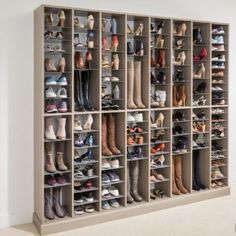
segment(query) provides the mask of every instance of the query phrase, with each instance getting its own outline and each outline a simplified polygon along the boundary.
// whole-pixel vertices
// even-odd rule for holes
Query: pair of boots
[[[45,168],[47,172],[53,173],[57,171],[57,170],[61,171],[65,171],[69,169],[67,167],[64,163],[64,144],[63,142],[59,142],[59,145],[58,150],[56,156],[56,166],[55,165],[53,158],[52,150],[53,148],[53,143],[48,142],[50,143],[45,143],[46,159],[46,163]]]
[[[172,96],[173,96],[172,104],[174,107],[181,106],[186,106],[186,101],[185,86],[183,85],[179,86],[175,86],[174,84],[173,88],[173,92]]]
[[[166,66],[165,58],[166,54],[167,53],[163,50],[152,50],[151,59],[151,67],[162,67],[162,68]],[[155,54],[156,52],[156,56]]]
[[[66,137],[66,128],[65,130],[66,124],[66,118],[59,118],[57,119],[58,123],[58,126],[56,134],[55,133],[53,127],[53,118],[47,118],[46,120],[45,137],[46,139],[50,140],[54,140],[58,138],[59,139],[65,139]]]
[[[89,51],[87,51],[86,55],[85,64],[83,58],[83,53],[81,52],[75,52],[74,60],[75,62],[75,69],[83,69],[88,68],[86,69],[91,69],[91,63],[93,59],[92,57],[92,53]]]
[[[145,108],[145,106],[142,101],[141,86],[141,61],[128,61],[128,95],[127,93],[128,98],[127,105],[128,109]]]
[[[45,190],[44,198],[45,200],[45,204],[44,208],[45,216],[47,219],[51,220],[55,219],[55,215],[60,218],[64,218],[66,216],[66,212],[62,205],[61,204],[61,188],[55,188],[53,191],[53,199],[51,204],[50,190]]]
[[[74,77],[75,87],[74,91],[75,105],[75,110],[78,111],[84,111],[86,110],[93,111],[94,109],[90,103],[90,72],[88,71],[75,71]]]
[[[128,163],[127,174],[127,203],[133,203],[134,201],[139,202],[140,202],[144,199],[139,195],[138,189],[139,171],[139,161],[132,161]]]
[[[121,151],[116,147],[115,136],[116,138],[115,131],[115,115],[111,113],[107,114],[103,114],[102,117],[102,155],[104,156],[108,156],[117,155],[121,154]]]
[[[202,189],[204,190],[207,187],[201,183],[200,176],[200,155],[199,157],[200,151],[198,150],[193,150],[193,164],[192,168],[193,172],[193,176],[191,177],[193,177],[192,181],[193,189],[194,190],[198,191]]]
[[[188,193],[187,189],[184,187],[182,179],[182,157],[180,156],[173,156],[172,165],[172,193],[176,195],[180,195],[181,193],[185,194]]]
[[[54,60],[51,58],[46,58],[44,63],[45,65],[45,71],[48,72],[54,72],[58,71],[61,72],[65,72],[65,70],[66,62],[64,57],[61,57],[59,60],[58,64],[58,68],[57,69],[54,63]]]

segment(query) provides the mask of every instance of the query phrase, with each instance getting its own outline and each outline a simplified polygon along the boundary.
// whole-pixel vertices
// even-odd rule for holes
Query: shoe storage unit
[[[35,32],[35,83],[34,140],[35,180],[34,201],[35,205],[33,220],[40,233],[47,234],[150,212],[175,206],[226,195],[230,193],[228,170],[228,42],[229,24],[176,19],[110,12],[44,5],[35,10],[34,28]]]

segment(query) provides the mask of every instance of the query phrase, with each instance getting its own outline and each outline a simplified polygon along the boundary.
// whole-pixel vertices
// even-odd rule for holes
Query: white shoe
[[[143,120],[143,115],[144,114],[140,113],[135,112],[133,115],[135,119],[136,122],[142,122]]]
[[[109,76],[104,76],[103,79],[104,82],[110,82],[111,80]]]
[[[64,88],[60,88],[57,93],[57,96],[60,98],[67,98],[67,90]]]
[[[93,123],[93,118],[91,114],[88,114],[88,116],[84,125],[84,129],[87,130],[91,130],[91,127]]]
[[[132,116],[129,112],[127,115],[127,121],[130,122],[135,122],[135,120],[134,116]]]
[[[45,90],[45,97],[48,98],[55,98],[58,96],[56,94],[50,86],[49,88]]]
[[[102,168],[109,169],[107,168],[111,168],[111,166],[109,162],[108,163],[107,159],[103,159],[102,162]]]
[[[113,186],[108,189],[108,190],[111,195],[117,197],[119,196],[119,190],[114,186]]]
[[[162,90],[157,90],[155,94],[156,96],[156,100],[160,105],[160,107],[165,107],[165,104],[167,95],[166,91]]]
[[[119,82],[119,78],[117,77],[111,77],[111,81],[114,82]]]
[[[115,158],[113,158],[109,160],[109,163],[112,168],[118,168],[119,166],[119,160]]]

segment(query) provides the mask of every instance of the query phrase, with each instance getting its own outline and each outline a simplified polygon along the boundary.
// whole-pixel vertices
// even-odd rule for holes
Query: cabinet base
[[[41,235],[45,235],[59,232],[83,227],[96,224],[103,223],[115,220],[148,213],[177,206],[184,205],[214,198],[225,196],[230,194],[230,187],[224,187],[219,189],[202,191],[184,195],[152,201],[148,203],[131,204],[126,207],[121,207],[118,209],[95,213],[91,215],[80,216],[76,216],[72,218],[66,218],[45,223],[41,224],[36,214],[33,214],[33,221],[36,227]]]

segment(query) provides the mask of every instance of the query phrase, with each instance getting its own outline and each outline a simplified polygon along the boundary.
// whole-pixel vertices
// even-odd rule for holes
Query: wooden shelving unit
[[[35,12],[34,28],[35,32],[35,130],[34,146],[35,174],[35,201],[34,223],[42,235],[113,220],[225,195],[230,193],[228,178],[228,75],[229,25],[222,23],[216,23],[130,14],[45,5],[41,5]],[[102,119],[111,113],[115,115],[116,144],[122,154],[111,156],[102,156]],[[140,66],[141,76],[140,89],[143,107],[135,109],[130,107],[128,101],[130,96],[129,79],[131,65]],[[60,202],[66,211],[66,217],[52,220],[45,218],[44,206],[46,194],[52,201],[54,192],[60,189]],[[130,166],[138,164],[139,168],[138,189],[143,201],[127,204],[128,185],[127,180]],[[173,172],[173,162],[180,157],[181,159],[183,183],[188,193],[177,196],[172,193]],[[67,170],[51,173],[44,168],[49,149],[54,161],[58,153],[62,151]],[[65,117],[66,137],[62,139],[51,139],[45,136],[46,125],[50,124],[55,133]],[[206,190],[196,191],[193,183],[195,156],[199,159],[200,179]],[[81,95],[90,102],[86,111],[81,111],[78,93],[82,88],[78,87],[78,82],[82,77],[87,79],[80,82],[87,93]],[[83,127],[89,114],[93,117],[92,130],[75,130],[75,124],[78,119]],[[119,191],[119,195],[108,198],[102,198],[102,190],[114,185]],[[115,172],[119,177],[119,181],[104,183],[102,179],[103,173]],[[94,209],[93,213],[75,214],[75,206],[93,205]],[[92,192],[93,202],[75,202],[74,197]],[[47,179],[57,175],[65,176],[66,182],[52,186]],[[108,161],[113,157],[119,160],[119,167],[103,168],[102,164],[104,160]],[[92,175],[80,177],[73,175],[90,164],[93,170]],[[117,199],[120,207],[104,210],[103,201]],[[66,15],[65,26],[58,26],[58,14],[62,9]],[[79,140],[91,135],[94,143],[78,146]],[[158,197],[154,200],[150,198],[153,190],[164,190],[163,198]],[[144,141],[130,144],[127,139],[131,136],[140,136]],[[185,151],[177,152],[176,148],[180,139],[185,140]],[[46,80],[57,81],[60,76],[66,77],[67,83],[63,85],[57,82],[46,84]],[[164,116],[163,124],[153,128],[152,124],[160,115]],[[129,133],[127,128],[136,125],[143,130],[139,133]],[[165,179],[153,182],[151,176],[153,172],[161,174]],[[142,121],[129,121],[129,115],[142,114]],[[88,161],[80,162],[75,158],[86,153],[91,157]],[[94,23],[92,29],[87,27],[87,17],[93,15]],[[46,59],[55,65],[56,69],[51,71],[45,65]],[[77,56],[82,56],[84,67],[76,65]],[[166,159],[162,165],[154,165],[159,157]],[[63,57],[66,63],[64,70],[60,70],[59,65]],[[50,26],[45,20],[52,14],[54,20]],[[47,97],[48,88],[55,93],[54,97]],[[78,189],[78,184],[84,185],[93,183],[91,188],[82,187]],[[177,113],[185,114],[183,119],[176,120]],[[129,154],[135,151],[139,152],[138,156],[130,158]],[[152,148],[165,145],[163,149],[154,152]],[[184,101],[178,98],[183,91],[186,96]],[[62,98],[57,94],[67,91],[67,96]],[[144,27],[141,34],[134,32],[140,27]],[[117,39],[119,43],[117,48],[111,47]],[[113,62],[118,56],[119,60],[118,68]],[[119,89],[119,97],[114,97],[114,91]],[[199,41],[194,41],[196,34],[200,35]],[[107,104],[112,105],[115,109],[107,109]],[[178,32],[181,27],[185,29],[183,34]],[[112,24],[116,24],[115,29],[111,30]],[[49,112],[52,108],[58,111]],[[179,134],[176,130],[182,130]]]

